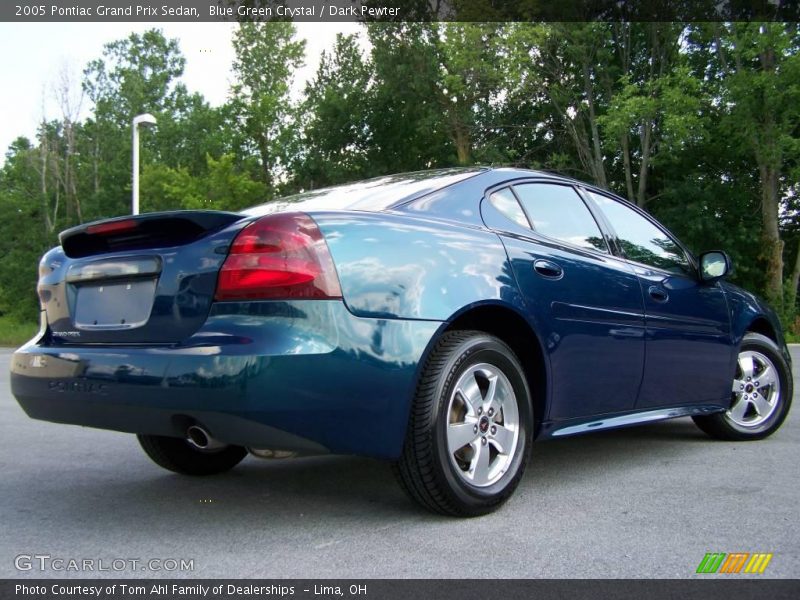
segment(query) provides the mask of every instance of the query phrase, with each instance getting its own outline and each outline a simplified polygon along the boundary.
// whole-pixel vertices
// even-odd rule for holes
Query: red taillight
[[[136,220],[129,219],[127,220],[113,221],[89,226],[86,230],[87,233],[92,235],[101,234],[117,233],[123,231],[135,229],[138,225]]]
[[[301,213],[284,213],[264,217],[250,224],[238,234],[220,271],[215,297],[217,301],[235,300],[320,299],[341,298],[341,292],[337,275],[326,243],[318,227],[308,215]]]

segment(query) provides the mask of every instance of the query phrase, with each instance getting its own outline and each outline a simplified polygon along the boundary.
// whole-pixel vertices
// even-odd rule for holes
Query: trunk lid
[[[51,342],[55,344],[171,344],[181,341],[196,331],[206,319],[213,299],[218,274],[234,236],[251,219],[241,214],[215,211],[175,211],[120,218],[82,225],[65,231],[60,236],[61,246],[53,249],[44,256],[40,265],[39,294],[48,322]]]

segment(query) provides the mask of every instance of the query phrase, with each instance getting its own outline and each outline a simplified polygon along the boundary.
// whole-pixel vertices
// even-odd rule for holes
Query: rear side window
[[[692,272],[689,262],[684,252],[676,242],[657,226],[634,210],[620,202],[599,194],[588,192],[590,196],[599,206],[610,223],[626,256],[631,260],[650,266],[681,274],[688,274]]]
[[[490,203],[500,212],[505,216],[515,222],[519,225],[526,228],[530,228],[530,225],[516,198],[513,193],[508,187],[504,189],[494,192],[489,196]]]
[[[608,249],[604,238],[593,216],[579,195],[570,186],[539,183],[515,185],[513,187],[534,230],[545,236],[563,241],[576,246],[608,253]]]

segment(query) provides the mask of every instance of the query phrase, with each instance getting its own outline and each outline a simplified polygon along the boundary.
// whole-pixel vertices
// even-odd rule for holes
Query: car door
[[[523,295],[532,321],[545,345],[544,351],[550,362],[550,396],[548,420],[559,420],[631,410],[634,406],[642,375],[644,360],[644,327],[643,304],[638,280],[629,264],[611,254],[606,239],[589,208],[572,186],[541,182],[527,182],[492,190],[481,205],[486,225],[498,232],[508,254],[513,274]]]
[[[716,404],[730,396],[732,349],[731,330],[726,296],[720,283],[708,284],[701,281],[692,259],[672,236],[646,214],[623,202],[593,191],[585,192],[601,211],[615,237],[615,241],[630,262],[639,278],[645,305],[646,331],[646,356],[643,382],[636,407],[642,409],[691,404]]]

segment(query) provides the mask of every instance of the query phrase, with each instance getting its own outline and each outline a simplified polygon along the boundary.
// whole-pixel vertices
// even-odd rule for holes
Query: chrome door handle
[[[546,278],[553,279],[559,279],[563,277],[563,269],[558,265],[550,261],[540,259],[533,262],[533,269],[540,275]]]
[[[666,302],[669,297],[668,293],[662,288],[658,286],[650,286],[648,290],[650,297],[654,300],[658,302]]]

